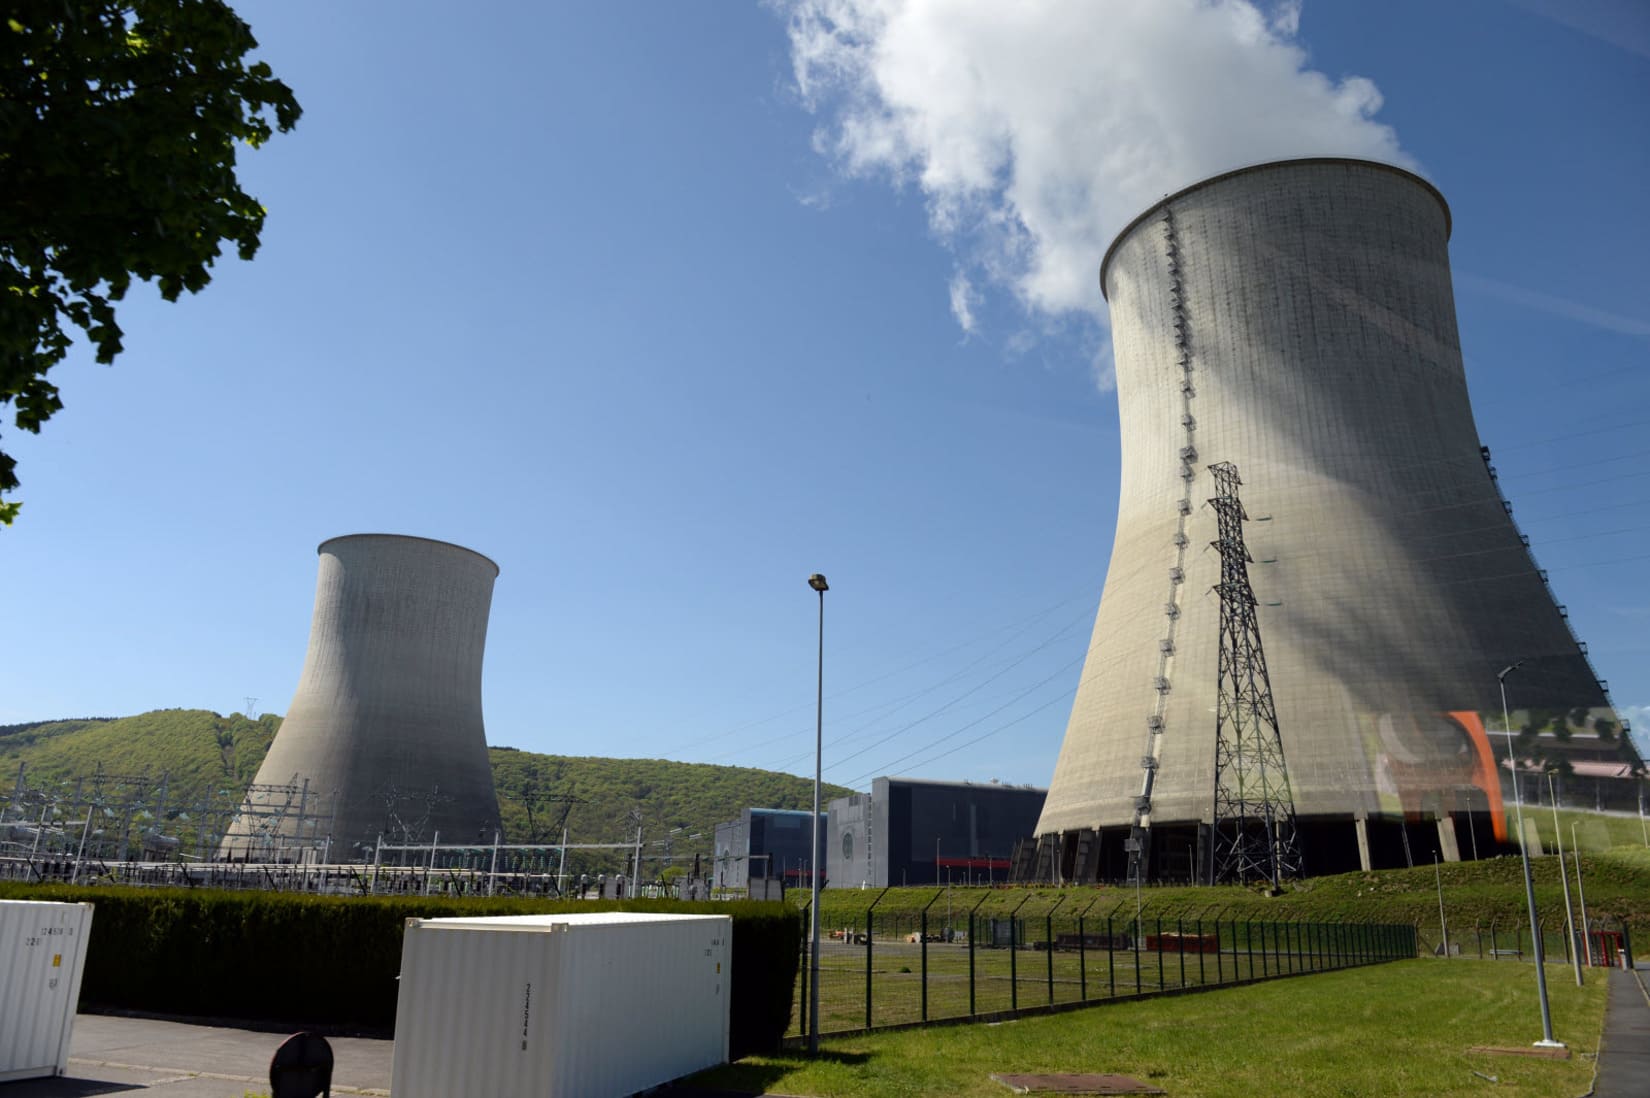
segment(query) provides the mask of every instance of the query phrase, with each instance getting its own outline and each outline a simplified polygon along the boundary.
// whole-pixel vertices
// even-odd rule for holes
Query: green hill
[[[611,842],[633,837],[639,822],[647,840],[660,840],[675,830],[677,850],[711,852],[714,824],[734,818],[746,807],[809,809],[813,795],[810,779],[758,769],[656,760],[556,756],[496,747],[490,751],[504,828],[514,841],[558,841],[563,813],[571,842]],[[852,791],[829,783],[821,788],[825,798],[844,796]],[[572,803],[554,801],[555,796],[576,798]]]
[[[669,840],[676,856],[712,852],[714,826],[750,807],[807,809],[811,805],[812,785],[809,779],[759,769],[657,760],[559,756],[494,746],[490,753],[507,842],[558,841],[564,824],[572,842],[617,842],[632,838],[639,823],[648,844]],[[106,775],[168,777],[171,790],[186,794],[223,790],[238,795],[252,780],[280,724],[280,717],[268,713],[254,720],[238,713],[223,716],[206,710],[169,709],[118,719],[92,718],[0,726],[0,804],[10,796],[21,763],[27,785],[36,789],[91,779],[100,764]],[[846,795],[851,790],[830,784],[822,788],[826,798]]]
[[[250,783],[279,725],[280,717],[267,714],[253,721],[239,713],[224,717],[205,710],[167,709],[119,719],[82,719],[0,727],[0,765],[13,777],[20,762],[26,764],[29,785],[91,778],[100,764],[108,775],[167,775],[175,788],[192,790],[219,789],[240,790]]]

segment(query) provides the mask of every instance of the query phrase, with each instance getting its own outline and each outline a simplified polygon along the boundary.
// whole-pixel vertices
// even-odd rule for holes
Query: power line
[[[1016,726],[1056,704],[1072,698],[1083,685],[1100,676],[1096,674],[1080,681],[1077,685],[1067,689],[1024,714],[979,736],[918,762],[916,766],[920,767],[929,765]],[[886,772],[884,768],[859,775],[845,784],[856,788],[860,782]]]
[[[850,721],[867,713],[882,709],[888,712],[847,734],[834,737],[830,746],[837,747],[853,742],[862,734],[874,728],[879,721],[891,715],[911,702],[968,676],[997,653],[1008,647],[1030,630],[1030,625],[1079,597],[1093,598],[1089,595],[1069,598],[1035,615],[1023,625],[1016,623],[1017,629],[1013,635],[958,670],[930,685],[890,702],[880,703],[840,719]],[[812,729],[796,729],[756,744],[745,744],[712,760],[725,759],[745,753],[751,749],[767,746],[804,735]],[[1075,620],[1059,629],[1032,652],[1039,650],[1069,631],[1075,622],[1080,622],[1090,614],[1086,607]],[[787,757],[772,765],[769,769],[780,769],[793,765],[812,753],[806,753]],[[1023,656],[979,684],[983,686],[1024,660]],[[941,706],[941,712],[967,693]],[[884,674],[877,681],[891,677]]]
[[[1072,667],[1080,665],[1087,657],[1087,652],[1064,664],[1052,674],[1015,695],[1002,705],[972,720],[949,733],[885,764],[878,769],[885,773],[901,763],[934,747],[990,719],[1054,680],[1068,673]],[[832,764],[831,770],[855,757],[851,754]]]
[[[1472,405],[1476,409],[1511,403],[1526,405],[1531,394],[1561,389],[1571,390],[1594,381],[1626,373],[1643,371],[1643,365],[1633,364],[1573,377],[1567,377],[1559,381],[1536,387],[1522,387],[1516,390],[1501,390],[1481,399],[1473,398]]]
[[[827,696],[827,700],[835,700],[914,669],[924,664],[969,647],[1005,630],[1016,629],[1020,631],[992,651],[1006,647],[1038,621],[1077,600],[1094,598],[1091,584],[1076,594],[1071,595],[1024,618],[1000,625],[953,646],[920,658],[908,664],[839,690]],[[685,743],[678,750],[687,751],[811,708],[812,701],[791,707],[770,716],[743,723],[725,731]],[[766,742],[773,742],[801,733],[788,732]],[[878,705],[861,712],[869,712],[882,706]]]
[[[1085,610],[1079,617],[1075,618],[1061,629],[990,676],[976,682],[966,690],[926,714],[899,727],[880,739],[835,761],[833,767],[885,744],[944,712],[1025,662],[1057,641],[1075,626],[1090,616],[1090,611]],[[780,762],[780,766],[794,763],[799,756],[794,756]],[[832,747],[841,746],[843,741],[839,738],[832,741]]]

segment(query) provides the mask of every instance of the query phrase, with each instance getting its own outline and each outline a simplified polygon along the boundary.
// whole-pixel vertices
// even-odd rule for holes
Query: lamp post
[[[1510,720],[1507,708],[1505,678],[1525,662],[1521,660],[1499,671],[1497,675],[1503,711],[1504,729],[1509,749],[1509,763],[1515,794],[1515,806],[1523,874],[1533,939],[1533,949],[1538,987],[1538,993],[1544,1034],[1542,1040],[1535,1042],[1535,1047],[1566,1047],[1554,1039],[1545,977],[1543,947],[1537,918],[1533,882],[1525,838],[1520,788]]]
[[[1593,950],[1590,935],[1590,927],[1587,913],[1578,844],[1575,831],[1576,824],[1572,820],[1572,858],[1575,864],[1580,905],[1582,916],[1582,931],[1588,967],[1593,965]]]
[[[816,694],[816,763],[813,793],[812,842],[811,862],[815,863],[811,874],[810,931],[811,938],[809,991],[810,995],[808,1048],[810,1055],[817,1056],[819,1049],[819,961],[820,942],[818,861],[820,856],[819,822],[822,775],[823,645],[824,594],[829,589],[825,576],[815,573],[808,578],[808,584],[819,595],[818,666]]]
[[[1566,909],[1566,925],[1570,938],[1570,950],[1573,960],[1576,983],[1578,987],[1583,986],[1583,978],[1580,953],[1575,947],[1576,929],[1567,875],[1564,865],[1561,834],[1553,772],[1549,770],[1547,776],[1555,830],[1555,840]],[[1574,843],[1572,843],[1572,860],[1576,857]]]
[[[1435,882],[1437,890],[1440,913],[1441,941],[1443,957],[1448,960],[1450,953],[1444,903],[1441,882],[1441,869],[1439,859],[1439,853],[1435,850],[1434,858],[1435,866]]]

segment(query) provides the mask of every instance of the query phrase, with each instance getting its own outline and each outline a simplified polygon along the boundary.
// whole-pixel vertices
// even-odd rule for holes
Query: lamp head
[[[1527,660],[1522,659],[1501,670],[1497,675],[1498,680],[1504,683],[1505,677],[1523,665]]]
[[[827,584],[826,577],[821,574],[815,573],[808,578],[808,583],[811,588],[818,592],[823,593],[829,589]]]

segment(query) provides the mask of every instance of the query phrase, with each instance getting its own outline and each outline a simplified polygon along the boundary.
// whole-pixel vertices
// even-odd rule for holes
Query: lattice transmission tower
[[[1244,542],[1243,525],[1247,518],[1239,497],[1240,478],[1235,464],[1223,462],[1208,466],[1216,481],[1217,495],[1209,501],[1218,516],[1218,538],[1213,544],[1221,555],[1221,579],[1216,588],[1220,602],[1220,634],[1210,882],[1268,880],[1276,887],[1282,879],[1302,876],[1303,868],[1292,797],[1247,566],[1251,559]]]

